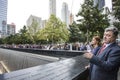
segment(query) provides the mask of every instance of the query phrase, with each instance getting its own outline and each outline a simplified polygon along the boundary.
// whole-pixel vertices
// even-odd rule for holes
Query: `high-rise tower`
[[[41,22],[42,22],[41,18],[33,15],[30,15],[30,16],[27,21],[27,23],[26,21],[27,26],[31,26],[33,22],[33,21],[37,22],[37,28],[39,28],[40,30],[41,26]]]
[[[69,26],[69,17],[70,19],[69,15],[70,15],[68,8],[68,4],[64,2],[63,2],[62,6],[61,15],[61,20],[66,23],[67,27]]]
[[[112,0],[112,10],[116,10],[115,9],[116,6],[119,10],[120,5],[116,2],[119,0]]]
[[[4,37],[6,34],[7,29],[6,31],[7,28],[7,2],[9,1],[5,0],[0,0],[0,37]]]
[[[56,16],[56,0],[49,0],[49,16],[52,14]]]
[[[105,0],[94,0],[94,5],[97,5],[98,3],[98,9],[100,9],[104,7],[105,5]]]

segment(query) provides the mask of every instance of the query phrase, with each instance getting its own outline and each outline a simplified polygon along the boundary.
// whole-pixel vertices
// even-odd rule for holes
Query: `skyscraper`
[[[56,16],[56,0],[49,0],[49,16],[52,14]]]
[[[116,5],[115,4],[117,0],[112,0],[112,10],[113,10],[116,8],[114,7],[119,5]]]
[[[15,34],[16,30],[16,25],[13,23],[9,24],[7,24],[7,34],[8,36],[12,34],[13,36]]]
[[[69,26],[69,20],[70,16],[69,18],[70,13],[69,15],[68,4],[64,2],[63,2],[62,6],[61,15],[61,20],[66,23],[67,27]]]
[[[105,0],[94,0],[94,5],[97,5],[98,3],[98,9],[102,9],[105,5]]]
[[[71,12],[70,15],[70,24],[71,26],[74,20],[74,16]]]
[[[5,0],[0,0],[0,37],[4,37],[6,34],[7,29],[6,31],[7,28],[7,2],[9,1]]]
[[[42,22],[41,18],[33,15],[30,15],[26,23],[28,27],[31,26],[31,25],[33,22],[34,21],[38,23],[37,26],[40,30],[41,26],[41,22]]]

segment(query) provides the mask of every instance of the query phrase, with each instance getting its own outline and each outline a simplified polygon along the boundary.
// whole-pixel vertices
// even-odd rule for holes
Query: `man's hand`
[[[90,68],[90,64],[89,63],[86,67],[85,65],[85,69],[89,69]]]
[[[91,52],[88,52],[83,55],[83,56],[88,59],[91,59],[93,55]]]

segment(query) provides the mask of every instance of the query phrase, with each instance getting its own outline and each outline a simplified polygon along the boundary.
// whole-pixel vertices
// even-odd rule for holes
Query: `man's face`
[[[104,32],[103,41],[103,43],[108,43],[106,44],[114,42],[116,39],[116,38],[113,33],[112,31],[106,31],[108,32]]]

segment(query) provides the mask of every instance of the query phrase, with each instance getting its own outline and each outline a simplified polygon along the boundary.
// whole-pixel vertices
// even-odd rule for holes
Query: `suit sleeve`
[[[107,71],[112,71],[114,69],[119,67],[120,65],[120,48],[116,50],[111,50],[109,53],[108,58],[107,56],[107,60],[103,60],[98,57],[94,55],[90,60],[91,63],[94,64],[99,67],[102,68]]]

